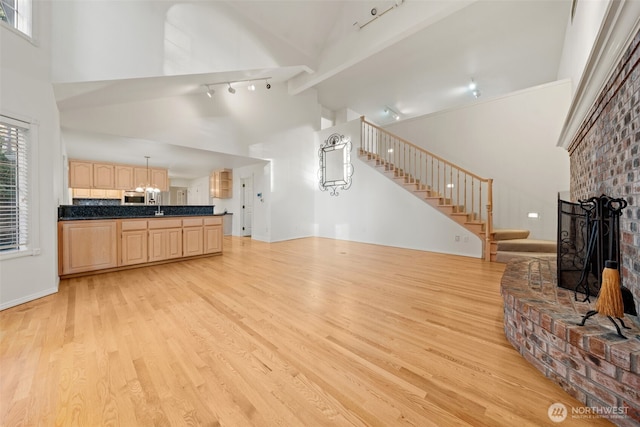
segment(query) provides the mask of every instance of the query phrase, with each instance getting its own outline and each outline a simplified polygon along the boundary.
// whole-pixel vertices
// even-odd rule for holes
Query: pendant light
[[[146,183],[144,184],[140,184],[136,189],[137,192],[155,193],[159,193],[160,189],[155,186],[155,185],[151,183],[149,165],[149,156],[145,156],[146,160]]]

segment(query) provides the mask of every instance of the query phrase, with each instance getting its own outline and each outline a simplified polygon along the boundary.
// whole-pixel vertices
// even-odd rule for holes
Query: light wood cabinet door
[[[131,265],[145,263],[148,261],[148,254],[147,245],[148,241],[147,236],[147,229],[143,230],[139,230],[123,231],[121,239],[121,250],[122,260],[120,265]]]
[[[115,188],[121,190],[132,190],[136,188],[138,184],[134,181],[134,167],[130,166],[120,165],[115,165]]]
[[[105,189],[92,189],[91,188],[90,193],[91,198],[99,199],[103,199],[107,198],[107,190]]]
[[[187,227],[183,228],[183,256],[188,256],[199,255],[203,254],[203,239],[204,231],[202,226],[195,227]]]
[[[61,226],[61,271],[62,275],[117,267],[117,221],[113,220],[105,221],[95,220],[90,221],[82,221],[64,222]]]
[[[92,188],[103,189],[115,189],[115,170],[113,164],[109,164],[93,163],[93,184]]]
[[[86,188],[88,189],[93,187],[93,163],[85,161],[69,160],[69,188]]]
[[[223,233],[221,225],[215,225],[209,226],[205,225],[204,228],[204,246],[203,250],[205,254],[213,253],[222,252],[222,237]]]
[[[147,168],[143,167],[134,167],[134,179],[133,186],[134,189],[139,186],[143,186],[149,183],[150,177],[150,171],[149,174]]]
[[[172,229],[155,229],[149,230],[149,245],[148,249],[149,253],[149,262],[158,261],[169,259],[183,257],[182,245],[183,241],[181,228],[174,228]]]
[[[74,188],[73,191],[73,198],[91,198],[91,189],[85,188]]]
[[[122,190],[118,190],[108,189],[110,190],[106,190],[106,198],[109,199],[122,199]]]
[[[162,191],[169,191],[168,178],[168,171],[165,169],[151,169],[151,183],[155,186]]]

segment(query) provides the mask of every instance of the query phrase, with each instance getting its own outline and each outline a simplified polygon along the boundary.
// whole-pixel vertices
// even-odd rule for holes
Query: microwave
[[[123,191],[122,205],[146,205],[146,197],[145,192],[129,191]]]

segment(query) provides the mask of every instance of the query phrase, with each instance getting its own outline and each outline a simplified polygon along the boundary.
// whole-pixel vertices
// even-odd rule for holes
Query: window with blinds
[[[0,252],[26,249],[29,242],[28,229],[29,220],[28,199],[28,147],[27,142],[28,128],[16,124],[0,116]]]

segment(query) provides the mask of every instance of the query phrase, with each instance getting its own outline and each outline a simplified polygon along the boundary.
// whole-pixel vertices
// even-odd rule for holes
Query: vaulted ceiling
[[[286,84],[290,95],[295,96],[315,89],[319,104],[332,111],[351,110],[383,125],[393,119],[383,111],[385,106],[398,112],[402,120],[478,101],[466,87],[473,78],[481,94],[480,101],[556,80],[566,27],[569,20],[571,0],[487,0],[469,1],[403,0],[342,1],[322,0],[284,1],[262,0],[258,1],[198,2],[213,8],[224,6],[235,14],[246,30],[276,42],[290,62],[262,69],[226,69],[208,73],[177,73],[171,75],[92,82],[65,82],[54,85],[63,127],[67,116],[78,110],[162,98],[203,93],[202,81],[227,81],[269,76],[274,84]],[[68,148],[70,156],[83,151],[72,142]],[[194,152],[199,159],[217,153]],[[192,176],[202,176],[201,171],[191,169]]]

